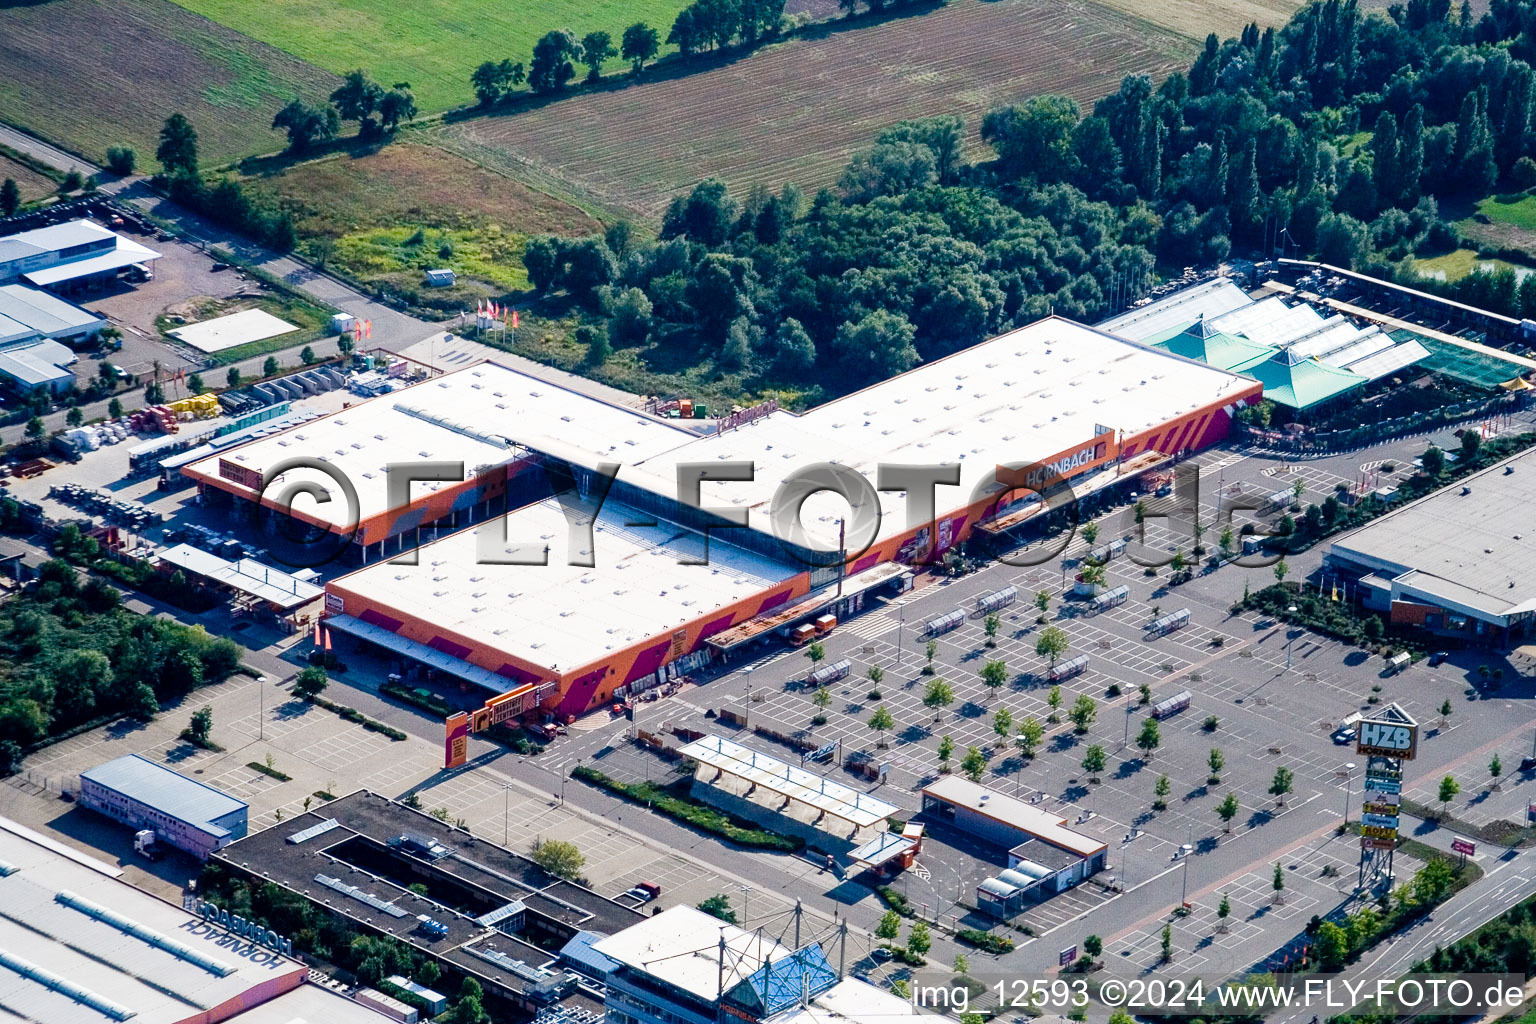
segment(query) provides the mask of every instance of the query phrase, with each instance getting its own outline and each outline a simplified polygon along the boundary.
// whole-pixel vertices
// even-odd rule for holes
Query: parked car
[[[1444,651],[1438,651],[1433,653],[1429,656],[1428,663],[1428,667],[1434,667],[1448,660],[1449,656],[1448,652]]]

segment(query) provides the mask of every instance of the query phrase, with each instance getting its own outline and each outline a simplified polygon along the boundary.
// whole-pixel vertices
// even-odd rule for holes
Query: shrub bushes
[[[634,802],[648,805],[651,809],[699,829],[745,846],[795,853],[804,847],[803,840],[779,835],[750,825],[740,824],[722,812],[684,797],[678,790],[690,783],[685,779],[666,787],[650,783],[623,783],[587,766],[579,765],[572,770],[572,776]]]
[[[968,929],[960,929],[955,934],[956,939],[990,953],[999,954],[1012,951],[1015,947],[1014,942],[1009,938],[978,929]]]

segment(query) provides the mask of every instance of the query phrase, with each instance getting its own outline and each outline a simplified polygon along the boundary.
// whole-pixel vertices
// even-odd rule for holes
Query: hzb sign
[[[1416,750],[1416,726],[1399,723],[1365,721],[1360,724],[1356,751],[1361,754],[1409,760],[1414,758]]]

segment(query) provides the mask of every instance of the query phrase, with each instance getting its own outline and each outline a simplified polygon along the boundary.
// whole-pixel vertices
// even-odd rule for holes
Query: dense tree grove
[[[1449,248],[1456,232],[1440,218],[1438,199],[1481,196],[1500,183],[1536,182],[1533,53],[1536,43],[1536,0],[1499,0],[1475,23],[1444,0],[1418,0],[1366,15],[1350,0],[1324,0],[1302,10],[1281,30],[1250,27],[1225,43],[1212,36],[1192,66],[1157,85],[1146,75],[1129,76],[1086,114],[1068,97],[1043,96],[986,113],[980,129],[996,160],[967,162],[960,119],[941,117],[895,124],[849,163],[837,187],[810,197],[793,187],[754,190],[738,203],[720,181],[705,181],[669,206],[658,241],[536,238],[529,243],[529,281],[546,292],[562,291],[591,315],[619,322],[609,334],[616,347],[651,342],[685,345],[724,370],[749,369],[763,385],[856,387],[1053,312],[1090,322],[1113,311],[1154,268],[1215,262],[1235,252],[1280,251],[1397,277],[1414,251]],[[1536,274],[1519,287],[1511,276],[1478,273],[1446,288],[1496,309],[1536,311]],[[723,45],[726,37],[703,34],[690,45]]]
[[[120,607],[118,591],[97,577],[81,579],[76,569],[63,561],[50,561],[41,566],[39,583],[0,607],[0,657],[9,667],[0,685],[0,743],[23,747],[105,714],[123,712],[152,716],[162,702],[179,699],[201,684],[226,678],[238,665],[239,649],[233,642],[170,621],[136,614]]]

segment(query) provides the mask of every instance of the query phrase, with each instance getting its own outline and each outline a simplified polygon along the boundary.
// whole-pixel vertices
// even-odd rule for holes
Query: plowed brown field
[[[974,146],[982,112],[1001,103],[1038,93],[1068,93],[1086,106],[1116,87],[1125,74],[1148,72],[1159,76],[1193,57],[1194,41],[1085,0],[958,0],[944,9],[810,38],[794,39],[708,71],[568,99],[505,116],[471,119],[434,130],[444,145],[543,185],[633,215],[654,219],[673,196],[705,177],[718,176],[740,192],[757,182],[775,187],[790,181],[810,190],[833,182],[851,153],[868,145],[881,128],[901,119],[941,113],[961,113],[968,121]]]

